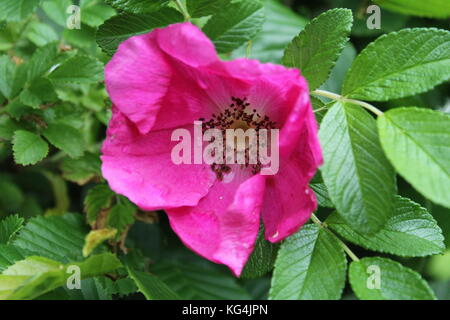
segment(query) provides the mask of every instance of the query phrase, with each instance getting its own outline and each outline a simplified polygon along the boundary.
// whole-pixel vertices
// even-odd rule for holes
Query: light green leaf
[[[321,169],[322,175],[330,197],[338,212],[353,229],[366,233],[373,233],[379,230],[386,222],[392,214],[393,208],[393,198],[396,193],[395,173],[385,156],[379,142],[375,119],[362,108],[348,103],[336,102],[327,113],[322,121],[319,132],[319,136],[323,150],[324,164]]]
[[[91,27],[97,27],[101,25],[106,20],[110,18],[115,15],[115,10],[110,7],[106,5],[100,4],[94,4],[92,5],[87,5],[81,8],[81,22]]]
[[[13,136],[15,131],[16,131],[22,128],[21,127],[20,123],[12,119],[8,116],[7,115],[4,115],[0,116],[0,139],[11,140]]]
[[[265,0],[264,5],[266,16],[262,29],[252,41],[250,57],[264,62],[281,63],[281,59],[285,48],[292,39],[306,24],[307,20],[295,13],[284,5],[275,0]],[[232,52],[234,57],[242,57],[246,55],[246,45]]]
[[[413,29],[406,29],[381,36],[365,48],[356,58],[346,76],[343,88],[343,94],[347,97],[370,101],[382,101],[409,96],[427,91],[450,78],[450,31],[431,28],[417,28]]]
[[[11,61],[8,56],[4,55],[0,57],[0,92],[7,98],[11,100],[13,98],[18,94],[23,87],[27,79],[27,72],[26,68],[24,64],[18,66]]]
[[[129,13],[137,14],[148,13],[156,11],[167,5],[169,2],[169,0],[106,0],[106,3],[110,5],[118,10],[122,10]]]
[[[357,52],[353,45],[349,42],[342,52],[330,74],[329,78],[324,84],[320,86],[320,90],[321,89],[332,92],[339,93],[342,91],[342,85],[346,74],[356,56]]]
[[[261,225],[254,249],[247,262],[244,268],[240,277],[243,278],[258,278],[264,275],[273,269],[277,254],[279,246],[278,244],[274,244],[264,239],[264,227],[265,226]]]
[[[46,15],[53,21],[59,25],[59,26],[66,27],[69,15],[67,12],[68,8],[74,3],[70,0],[45,0],[41,6]]]
[[[395,108],[383,114],[378,120],[378,127],[382,146],[387,156],[398,172],[420,192],[429,199],[450,209],[450,193],[448,192],[450,184],[450,116],[443,113],[426,109],[412,108]]]
[[[354,292],[359,299],[368,300],[426,300],[435,299],[435,295],[427,284],[417,272],[403,266],[399,263],[386,258],[374,257],[361,259],[359,262],[354,261],[350,264],[349,273],[349,280]],[[377,282],[376,276],[379,276],[379,282]],[[379,283],[380,289],[376,288]]]
[[[103,79],[103,65],[101,62],[94,58],[86,56],[77,55],[69,59],[64,62],[49,75],[49,79],[50,79],[54,82],[86,83],[90,83],[99,81]]]
[[[146,33],[155,28],[167,26],[167,25],[183,21],[183,15],[175,9],[169,8],[164,8],[150,14],[123,14],[113,17],[100,26],[97,33],[96,38],[98,45],[107,53],[111,55],[115,53],[119,44],[123,41],[135,35]]]
[[[387,222],[380,231],[373,235],[367,235],[356,230],[352,230],[335,212],[326,220],[327,224],[341,236],[350,241],[367,249],[402,256],[412,257],[423,256],[442,253],[445,248],[442,232],[436,222],[426,209],[406,198],[396,196],[394,206],[394,215]]]
[[[23,130],[18,130],[14,133],[13,142],[13,147],[14,159],[16,163],[23,165],[29,165],[34,164],[46,157],[48,150],[48,144],[39,136],[31,132]]]
[[[207,16],[214,14],[225,8],[230,4],[231,0],[186,0],[186,4],[189,14],[192,18],[196,18],[200,17]]]
[[[49,124],[47,128],[43,132],[43,134],[48,141],[58,148],[62,150],[70,156],[70,157],[75,158],[82,156],[84,152],[84,144],[83,137],[80,131],[70,126],[62,124],[52,123],[54,124]]]
[[[17,300],[26,300],[33,299],[56,288],[66,284],[67,279],[71,274],[69,266],[77,266],[80,270],[80,275],[83,279],[113,271],[122,265],[120,261],[113,255],[109,253],[105,253],[100,255],[96,255],[89,258],[82,262],[74,262],[64,265],[60,263],[43,257],[35,256],[28,257],[24,260],[19,261],[2,272],[0,276],[0,299]]]
[[[442,19],[450,17],[450,2],[447,0],[432,0],[422,1],[400,0],[372,0],[377,4],[384,8],[389,10],[407,15],[413,15],[422,17],[437,18],[442,18]]]
[[[273,300],[308,300],[317,299],[334,300],[340,298],[345,284],[347,261],[343,250],[338,243],[334,236],[324,229],[312,224],[309,224],[302,227],[299,232],[290,237],[281,245],[276,262],[270,291],[269,298]]]
[[[0,244],[8,244],[20,230],[23,226],[24,220],[24,218],[20,217],[17,215],[11,215],[7,217],[0,221]]]
[[[19,21],[24,19],[30,14],[35,11],[41,0],[2,0],[0,3],[0,20],[13,21]]]
[[[180,297],[173,291],[162,281],[156,276],[152,274],[128,269],[129,276],[135,281],[139,291],[145,296],[147,300],[180,300]]]
[[[314,90],[326,81],[331,71],[347,42],[351,29],[353,19],[351,10],[339,8],[327,11],[312,20],[288,46],[285,51],[283,59],[283,64],[289,67],[294,67],[299,69],[304,77],[307,79],[310,90]]]
[[[36,21],[32,21],[28,26],[27,34],[27,38],[37,46],[43,46],[54,41],[58,41],[58,35],[54,29],[49,25],[45,23],[41,23]]]
[[[115,237],[117,233],[117,229],[111,229],[105,228],[103,229],[91,230],[88,234],[85,239],[85,243],[82,252],[83,250],[83,256],[86,257],[90,255],[96,247],[97,247],[102,243],[107,240],[111,239]]]
[[[91,224],[95,222],[100,211],[103,209],[110,208],[114,194],[106,184],[99,184],[89,190],[84,201],[84,209],[87,215],[88,222]]]
[[[204,33],[212,40],[216,48],[219,53],[228,53],[250,40],[256,35],[263,25],[265,15],[262,4],[257,0],[249,0],[243,1],[235,2],[223,8],[209,19],[203,29]]]

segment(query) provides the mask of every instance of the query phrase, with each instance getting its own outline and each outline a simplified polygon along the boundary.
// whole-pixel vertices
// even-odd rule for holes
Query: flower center
[[[227,147],[227,143],[225,140],[227,129],[240,129],[246,132],[250,129],[253,129],[256,133],[256,143],[259,144],[259,130],[264,129],[274,129],[276,126],[276,122],[270,120],[268,116],[262,115],[255,109],[251,109],[246,97],[242,98],[231,97],[232,103],[223,111],[218,114],[212,114],[212,118],[206,121],[202,118],[198,119],[203,122],[202,124],[202,130],[204,134],[207,129],[218,129],[222,131],[223,140],[223,145]],[[238,140],[236,136],[234,138],[234,145],[237,150],[244,150],[245,156],[245,162],[242,166],[247,168],[247,167],[251,166],[253,175],[260,172],[262,165],[258,159],[256,163],[250,164],[249,162],[251,143],[250,138],[246,136],[244,140]],[[211,169],[216,173],[217,178],[221,181],[224,175],[232,170],[225,162],[226,153],[224,149],[224,160],[222,164],[214,163],[211,165]]]

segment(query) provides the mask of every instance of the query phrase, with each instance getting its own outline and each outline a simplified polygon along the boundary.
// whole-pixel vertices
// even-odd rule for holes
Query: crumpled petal
[[[198,254],[214,262],[227,265],[235,275],[239,276],[249,256],[253,250],[260,224],[260,211],[264,196],[265,176],[255,175],[240,183],[245,178],[236,176],[232,182],[228,183],[217,182],[210,190],[207,196],[202,199],[196,207],[185,207],[167,210],[170,222],[173,229],[181,239],[185,245]]]

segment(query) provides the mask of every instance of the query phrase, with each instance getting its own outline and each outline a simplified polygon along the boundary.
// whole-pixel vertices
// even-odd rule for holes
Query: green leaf
[[[307,79],[310,90],[315,90],[326,81],[333,67],[346,45],[351,29],[353,19],[351,10],[339,8],[326,11],[311,21],[289,45],[285,51],[283,59],[283,64],[289,67],[294,67],[299,69],[304,77]]]
[[[375,119],[362,108],[348,103],[336,102],[327,113],[320,126],[319,135],[323,151],[324,163],[321,169],[322,175],[330,197],[338,212],[353,229],[366,233],[373,233],[379,230],[386,222],[392,214],[393,208],[393,198],[396,193],[395,173],[385,156],[379,142]]]
[[[13,145],[14,159],[16,163],[23,165],[27,165],[34,164],[46,157],[48,150],[48,144],[39,136],[31,132],[23,130],[17,130],[14,134],[13,141]]]
[[[450,2],[446,0],[433,0],[421,1],[399,0],[374,0],[374,2],[384,8],[389,10],[407,15],[412,15],[421,17],[438,18],[442,18],[442,19],[450,17]]]
[[[263,62],[281,63],[281,59],[283,55],[283,51],[295,35],[307,24],[307,20],[295,13],[290,9],[275,0],[267,0],[263,2],[266,14],[266,18],[261,30],[252,41],[250,57],[257,59]],[[246,54],[246,45],[232,52],[234,57],[244,57]]]
[[[129,13],[137,14],[148,13],[156,11],[167,5],[169,2],[169,0],[106,0],[106,3],[118,10],[122,10]]]
[[[329,108],[329,106],[319,99],[314,96],[310,96],[310,100],[313,108],[315,117],[318,124],[320,125],[325,115]]]
[[[328,217],[326,223],[341,236],[350,241],[367,249],[402,256],[412,257],[423,256],[442,253],[445,248],[442,232],[436,222],[426,209],[406,198],[396,196],[394,204],[394,215],[387,222],[380,231],[373,235],[367,235],[352,229],[335,213]]]
[[[13,21],[19,21],[24,19],[30,14],[35,11],[41,0],[2,0],[0,3],[0,20]]]
[[[99,184],[89,190],[84,201],[84,209],[87,214],[88,223],[93,224],[97,218],[97,216],[101,210],[111,207],[112,201],[114,194],[106,184]]]
[[[203,28],[204,33],[212,40],[216,48],[219,53],[227,53],[237,48],[247,41],[251,40],[256,35],[263,25],[265,15],[262,4],[256,0],[249,0],[245,1],[234,2],[222,9],[211,17]]]
[[[375,257],[371,258],[364,258],[357,262],[355,261],[350,264],[349,273],[349,280],[354,292],[359,299],[370,300],[426,300],[435,299],[435,295],[427,284],[417,272],[403,266],[399,263],[386,258]],[[376,281],[372,281],[377,275],[379,270],[380,289],[376,288]]]
[[[320,88],[327,91],[338,93],[342,92],[342,86],[346,74],[357,54],[355,47],[349,42],[342,52],[341,56],[340,56],[330,74],[328,79]]]
[[[27,38],[37,46],[43,46],[54,41],[58,41],[58,35],[52,27],[45,23],[41,23],[36,21],[32,21],[28,26],[27,34]]]
[[[53,102],[57,100],[57,96],[54,88],[52,83],[48,79],[44,78],[38,78],[32,82],[30,86],[22,91],[19,97],[21,102],[25,105],[38,109],[40,105],[46,102]]]
[[[230,5],[231,0],[186,0],[186,6],[190,16],[193,18],[195,18],[212,15],[226,7]]]
[[[101,62],[94,58],[86,56],[77,55],[69,59],[64,62],[55,70],[48,76],[51,81],[59,83],[61,82],[80,83],[91,83],[99,81],[103,79],[103,70],[104,66]]]
[[[90,255],[96,247],[97,247],[102,243],[107,240],[111,239],[115,237],[117,233],[117,229],[111,229],[105,228],[103,229],[91,230],[88,234],[85,239],[85,243],[82,252],[83,250],[83,256],[86,257]]]
[[[94,28],[100,26],[106,20],[110,18],[115,15],[115,10],[110,7],[106,5],[93,3],[93,5],[86,5],[81,8],[81,21],[82,23]]]
[[[58,43],[50,43],[45,46],[38,48],[33,54],[30,60],[26,63],[26,67],[28,71],[28,81],[32,81],[48,72],[56,63],[57,58],[58,54]]]
[[[27,250],[11,245],[0,244],[0,273],[8,267],[12,265],[16,262],[25,259],[26,257],[27,256],[32,255]]]
[[[14,132],[20,129],[21,129],[21,127],[20,123],[12,119],[9,116],[5,115],[1,115],[0,118],[0,139],[9,140],[13,139]]]
[[[46,15],[53,21],[59,25],[59,26],[66,27],[67,21],[69,15],[66,10],[72,5],[72,0],[45,0],[41,6]]]
[[[344,252],[333,235],[324,229],[314,224],[309,224],[302,227],[299,231],[282,243],[276,262],[272,280],[272,284],[269,295],[269,298],[273,300],[311,300],[316,299],[335,300],[340,298],[345,284],[347,262]]]
[[[68,278],[71,274],[69,267],[76,266],[80,268],[80,275],[82,279],[87,278],[113,271],[122,265],[120,261],[113,255],[109,253],[93,256],[82,262],[72,263],[65,265],[55,261],[42,257],[36,256],[32,256],[18,262],[4,270],[0,276],[0,299],[17,300],[28,300],[33,299],[60,286],[65,285]]]
[[[120,234],[127,229],[125,228],[134,222],[134,216],[136,212],[136,208],[134,204],[132,204],[129,200],[122,196],[120,196],[120,202],[111,209],[108,215],[107,222],[108,226],[112,228],[116,228]]]
[[[378,120],[378,127],[382,146],[387,156],[398,172],[420,192],[429,199],[450,209],[450,193],[448,192],[450,184],[450,116],[440,112],[425,109],[413,108],[395,108],[383,114]]]
[[[409,96],[427,91],[450,78],[450,31],[431,28],[417,28],[413,29],[406,29],[381,36],[365,48],[356,58],[346,76],[343,88],[343,94],[347,97],[371,101],[382,101]]]
[[[277,254],[279,246],[280,245],[271,243],[264,238],[264,227],[263,224],[260,228],[257,240],[254,249],[247,262],[244,268],[240,277],[243,278],[258,278],[268,273],[273,269]]]
[[[43,132],[43,134],[48,141],[58,148],[62,150],[70,156],[70,157],[75,158],[82,156],[84,152],[84,143],[82,134],[76,129],[70,126],[62,124],[58,124],[54,123],[49,125]]]
[[[310,185],[311,189],[312,188],[316,195],[317,201],[319,205],[319,206],[329,208],[334,208],[334,205],[331,200],[329,196],[328,191],[324,183],[315,183]]]
[[[24,220],[24,218],[22,218],[17,215],[11,215],[7,217],[0,221],[0,244],[8,244],[20,230],[23,226]]]
[[[63,160],[61,164],[61,168],[63,175],[65,179],[80,185],[84,185],[96,176],[101,176],[101,169],[100,171],[101,163],[100,158],[98,154],[88,153],[81,157],[76,159],[72,159],[67,157]]]
[[[97,33],[96,38],[98,45],[107,53],[111,55],[115,53],[119,44],[123,41],[133,36],[149,32],[155,28],[164,27],[171,24],[183,21],[183,15],[175,9],[169,8],[164,8],[151,14],[123,14],[113,17],[100,26]]]
[[[147,300],[180,300],[180,297],[173,291],[162,281],[156,276],[152,274],[128,269],[129,276],[135,281],[139,291],[145,296]]]
[[[7,98],[11,100],[13,98],[18,94],[23,87],[27,79],[27,71],[24,64],[18,66],[11,61],[8,56],[2,55],[4,56],[0,56],[0,92]]]
[[[190,300],[246,300],[250,299],[249,294],[239,285],[234,277],[230,273],[225,273],[215,265],[190,254],[184,254],[179,257],[175,257],[175,253],[171,252],[171,260],[163,260],[152,266],[150,271],[154,273],[175,292],[183,299]]]
[[[12,243],[13,245],[29,251],[33,254],[41,256],[64,263],[72,261],[78,261],[83,259],[82,250],[84,243],[84,239],[87,232],[81,215],[75,214],[67,214],[63,216],[52,216],[46,217],[40,216],[30,219],[23,229]]]

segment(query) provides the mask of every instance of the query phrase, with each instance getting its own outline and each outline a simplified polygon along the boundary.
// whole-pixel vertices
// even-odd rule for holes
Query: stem
[[[251,53],[252,45],[252,40],[249,40],[246,48],[246,58],[249,58]]]
[[[173,0],[175,4],[181,13],[184,15],[185,21],[189,21],[191,17],[190,16],[187,10],[181,2],[180,0]]]
[[[330,92],[323,90],[313,90],[312,94],[329,98],[333,100],[339,101],[346,102],[358,105],[363,107],[374,113],[375,115],[379,116],[383,115],[383,112],[374,106],[368,103],[358,100],[346,98],[340,95]]]
[[[352,260],[357,262],[360,260],[359,259],[344,242],[329,229],[328,229],[327,225],[319,220],[316,215],[312,214],[311,219],[311,220],[322,228],[336,239],[338,243],[347,254]]]

